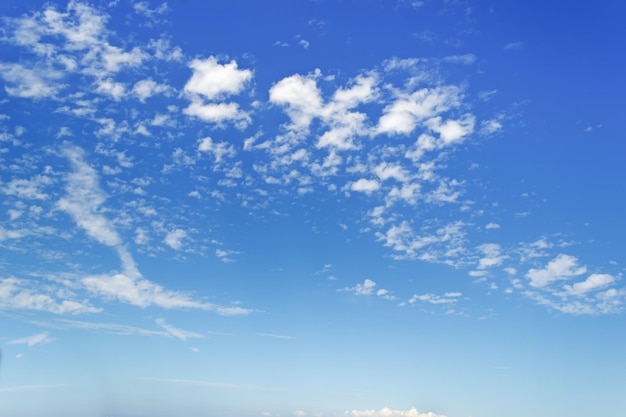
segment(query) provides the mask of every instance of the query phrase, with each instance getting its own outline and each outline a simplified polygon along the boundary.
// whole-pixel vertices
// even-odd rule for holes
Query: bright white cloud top
[[[492,6],[450,1],[342,2],[237,2],[213,6],[194,0],[173,4],[129,0],[93,2],[73,0],[0,6],[0,192],[4,214],[0,224],[0,342],[4,352],[0,383],[0,415],[42,416],[153,415],[435,417],[439,416],[622,415],[626,410],[618,400],[626,365],[626,339],[621,328],[626,300],[624,272],[623,126],[620,103],[624,88],[608,82],[626,69],[612,60],[615,40],[624,38],[617,5],[579,6],[563,12],[535,2]],[[586,39],[564,22],[584,19],[591,27]],[[582,404],[582,398],[597,398],[597,404]]]

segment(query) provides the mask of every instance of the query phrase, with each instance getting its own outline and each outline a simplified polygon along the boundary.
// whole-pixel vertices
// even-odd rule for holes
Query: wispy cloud
[[[30,347],[41,344],[46,344],[51,342],[54,340],[48,334],[44,332],[45,333],[41,333],[26,337],[13,340],[7,343],[13,345],[18,345],[22,344],[26,345]]]
[[[291,340],[295,338],[291,336],[282,335],[267,333],[257,333],[256,335],[260,337],[265,337],[279,339]]]

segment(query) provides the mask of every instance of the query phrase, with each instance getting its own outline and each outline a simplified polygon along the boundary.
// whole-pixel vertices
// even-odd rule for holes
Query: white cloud
[[[355,191],[362,192],[368,194],[370,194],[380,189],[380,183],[375,180],[370,180],[362,178],[350,184],[350,190]]]
[[[495,229],[499,229],[500,227],[500,225],[496,223],[492,222],[489,222],[485,227],[485,229],[490,230]]]
[[[169,91],[170,87],[164,84],[160,84],[156,82],[150,78],[146,78],[148,79],[141,80],[133,85],[132,92],[141,102],[145,102],[146,99],[158,94],[165,93]]]
[[[182,242],[187,236],[187,232],[181,229],[176,229],[171,231],[165,236],[164,241],[169,247],[175,250],[180,250],[182,247]]]
[[[467,114],[460,119],[456,120],[449,120],[442,122],[442,117],[435,117],[427,120],[426,124],[432,131],[437,132],[442,143],[437,146],[441,148],[449,145],[462,142],[466,136],[473,132],[475,123],[475,119],[473,115]]]
[[[76,147],[66,146],[63,150],[63,154],[68,158],[72,165],[74,171],[66,176],[66,196],[57,202],[57,207],[71,215],[77,225],[84,229],[88,235],[106,246],[121,246],[121,239],[105,217],[101,214],[99,209],[105,200],[105,196],[98,186],[98,177],[96,171],[85,163],[83,150]]]
[[[189,116],[197,117],[204,121],[219,124],[230,121],[234,122],[237,127],[241,128],[245,128],[251,121],[250,117],[247,112],[241,110],[238,103],[231,102],[227,103],[204,103],[197,99],[192,99],[191,104],[183,110],[183,113]]]
[[[103,95],[109,96],[111,98],[116,101],[119,101],[126,96],[126,88],[124,84],[119,82],[116,82],[109,78],[105,79],[99,80],[96,81],[96,87],[95,91]]]
[[[376,134],[395,134],[408,135],[415,129],[418,123],[431,118],[436,115],[460,104],[460,90],[455,86],[445,86],[447,87],[424,88],[410,94],[398,92],[398,98],[391,104],[385,107],[383,116],[380,117],[376,130]],[[458,125],[444,126],[443,130],[448,137],[455,137],[466,131],[469,124],[473,129],[473,120],[468,117],[462,122],[457,122]],[[432,122],[433,127],[439,127],[438,123]]]
[[[42,99],[56,96],[63,86],[56,81],[63,77],[60,72],[49,69],[41,68],[30,68],[14,63],[9,64],[5,63],[0,63],[0,76],[7,84],[4,89],[9,95],[23,98]]]
[[[5,194],[15,196],[19,198],[42,200],[46,200],[49,196],[42,190],[47,186],[54,183],[53,179],[44,175],[40,175],[27,179],[13,179],[0,189]]]
[[[240,70],[236,61],[232,60],[229,64],[220,64],[215,56],[210,56],[205,60],[195,59],[188,65],[193,71],[192,76],[185,85],[184,90],[185,92],[205,97],[210,100],[214,100],[229,95],[239,94],[248,82],[252,79],[253,73],[249,70]]]
[[[424,294],[416,294],[411,297],[408,302],[412,305],[418,301],[424,302],[432,304],[445,304],[456,303],[463,294],[459,292],[450,292],[443,295],[431,294],[432,293]]]
[[[0,278],[0,310],[20,310],[43,311],[49,312],[55,314],[76,314],[100,312],[102,309],[91,306],[89,302],[85,300],[80,301],[70,300],[59,300],[57,297],[57,291],[53,290],[48,293],[38,291],[36,283],[30,280],[11,278]]]
[[[112,225],[100,212],[100,206],[106,201],[99,187],[97,174],[84,160],[84,152],[79,148],[67,145],[62,152],[70,161],[74,170],[67,177],[66,196],[57,203],[58,207],[70,214],[79,227],[83,228],[90,236],[102,244],[115,248],[120,259],[123,271],[119,273],[92,275],[83,278],[81,282],[85,289],[91,293],[107,299],[119,301],[144,308],[152,305],[168,309],[177,308],[188,308],[210,310],[222,315],[233,315],[250,314],[250,310],[239,307],[226,307],[197,301],[188,295],[166,289],[160,285],[142,277],[131,255]],[[182,241],[187,235],[183,229],[175,229],[166,236],[165,241],[171,248],[177,250],[182,247]],[[81,305],[65,305],[66,309],[71,306],[77,311],[85,308]]]
[[[204,152],[211,153],[214,157],[216,163],[220,163],[224,157],[233,158],[236,154],[234,146],[226,142],[214,142],[211,137],[205,137],[207,138],[200,139],[198,143],[198,152]]]
[[[299,130],[307,130],[313,118],[320,114],[323,105],[320,91],[317,86],[316,79],[319,75],[319,72],[314,75],[304,76],[298,74],[287,77],[281,80],[272,87],[269,92],[270,96],[270,102],[273,104],[284,106],[291,120],[290,129]]]
[[[485,120],[481,122],[480,133],[480,134],[485,135],[493,134],[494,133],[502,129],[503,125],[502,124],[499,120],[495,119],[490,119],[492,120]]]
[[[344,412],[344,417],[446,417],[443,415],[439,415],[432,412],[424,413],[419,412],[415,407],[405,411],[403,410],[395,410],[388,408],[384,408],[380,410],[353,410]]]
[[[143,308],[150,306],[155,306],[167,309],[196,309],[213,310],[214,306],[194,300],[189,296],[179,292],[168,290],[160,285],[141,277],[134,277],[121,273],[109,275],[105,274],[88,276],[82,279],[82,283],[87,290],[91,293],[110,300],[115,300]]]
[[[555,281],[569,279],[573,277],[581,275],[585,273],[587,269],[585,266],[578,266],[578,260],[576,257],[563,254],[560,254],[549,262],[545,268],[541,269],[530,269],[526,275],[526,277],[530,279],[530,286],[538,288],[544,287]]]
[[[167,331],[167,333],[174,337],[184,341],[190,338],[204,338],[204,336],[196,332],[192,332],[177,328],[173,326],[168,324],[164,319],[161,318],[156,320],[156,324],[158,325]]]
[[[25,344],[31,347],[40,344],[46,344],[51,342],[55,339],[50,338],[50,336],[45,332],[26,337],[13,340],[7,343],[13,345]]]
[[[456,222],[437,228],[434,232],[418,234],[412,229],[408,222],[404,220],[398,225],[391,226],[385,233],[379,232],[376,233],[378,240],[383,241],[385,246],[390,247],[396,251],[403,254],[397,257],[400,259],[413,259],[418,258],[424,261],[431,262],[441,262],[454,265],[454,260],[464,252],[463,245],[465,234],[463,230],[464,224],[461,222]]]
[[[489,243],[480,245],[477,249],[485,255],[479,260],[478,269],[482,270],[496,266],[501,265],[504,260],[508,257],[501,254],[501,248],[499,244]]]
[[[358,283],[353,287],[346,287],[340,291],[345,291],[354,292],[355,295],[372,295],[377,284],[373,281],[369,279],[365,279],[363,283]]]
[[[136,13],[144,16],[148,18],[156,21],[158,16],[167,13],[169,10],[168,4],[165,2],[154,8],[150,8],[150,4],[146,1],[139,1],[134,4],[133,7]]]
[[[584,281],[576,283],[572,285],[565,285],[564,288],[568,295],[573,295],[578,296],[586,294],[590,292],[606,286],[614,282],[616,277],[608,274],[592,274]]]

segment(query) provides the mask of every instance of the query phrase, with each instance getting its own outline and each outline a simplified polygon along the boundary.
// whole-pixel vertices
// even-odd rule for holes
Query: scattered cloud
[[[436,414],[432,412],[423,413],[419,412],[415,407],[405,411],[403,410],[396,410],[388,408],[384,408],[380,410],[357,410],[345,411],[344,414],[345,417],[445,417],[444,415]]]
[[[545,268],[539,269],[530,269],[525,276],[530,280],[530,286],[538,288],[545,287],[553,282],[561,280],[565,280],[584,274],[588,269],[584,266],[578,266],[578,259],[573,256],[562,254],[560,254],[547,264]]]

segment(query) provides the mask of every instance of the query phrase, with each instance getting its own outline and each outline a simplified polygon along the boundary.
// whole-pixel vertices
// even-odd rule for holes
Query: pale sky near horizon
[[[298,1],[28,1],[0,5],[0,202],[0,417],[202,417],[491,417],[626,416],[626,358],[624,256],[626,241],[626,155],[624,113],[626,107],[624,3],[613,1],[594,3],[444,0]]]

